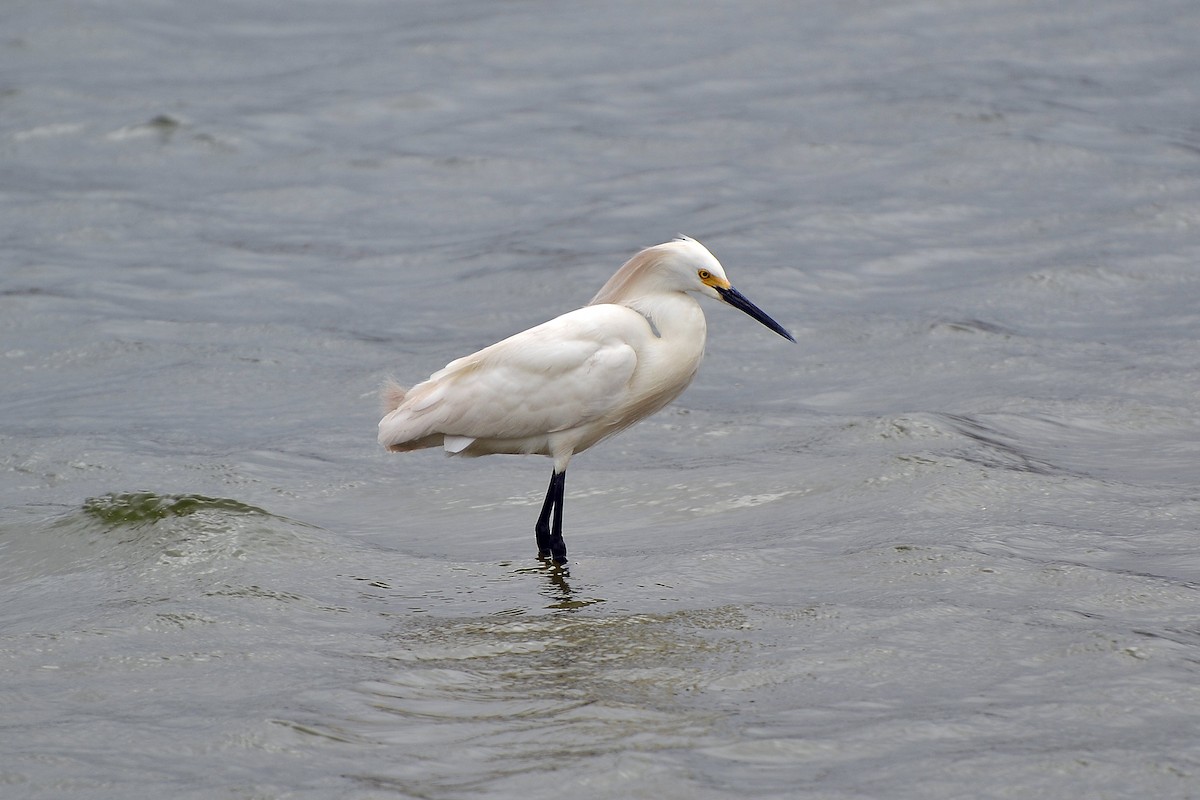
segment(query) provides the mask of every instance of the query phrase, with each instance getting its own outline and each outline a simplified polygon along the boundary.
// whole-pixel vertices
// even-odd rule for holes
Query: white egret
[[[744,312],[788,340],[795,341],[789,332],[731,286],[720,263],[704,246],[688,237],[643,249],[624,264],[587,305],[456,360],[408,390],[391,383],[383,391],[388,412],[379,423],[379,443],[394,452],[441,446],[449,454],[471,457],[493,454],[541,454],[553,458],[553,473],[535,529],[539,557],[563,566],[568,561],[562,531],[565,472],[571,457],[668,405],[691,383],[702,357],[706,338],[706,317],[691,293],[717,298]]]

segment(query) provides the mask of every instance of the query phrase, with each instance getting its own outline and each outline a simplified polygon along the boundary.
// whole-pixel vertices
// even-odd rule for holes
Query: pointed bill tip
[[[730,305],[740,310],[789,341],[796,342],[794,338],[787,330],[738,291],[732,286],[726,289],[717,287],[717,291],[723,300]]]

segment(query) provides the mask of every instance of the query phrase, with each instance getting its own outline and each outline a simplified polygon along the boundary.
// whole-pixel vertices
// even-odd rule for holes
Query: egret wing
[[[606,310],[590,306],[525,331],[451,363],[408,392],[403,404],[380,422],[380,441],[389,446],[438,434],[453,437],[517,439],[568,429],[595,420],[619,405],[638,363],[635,349],[603,323]]]

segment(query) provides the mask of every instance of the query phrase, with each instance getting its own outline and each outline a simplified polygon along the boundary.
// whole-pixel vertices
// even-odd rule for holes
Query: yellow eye
[[[709,271],[702,269],[698,271],[698,275],[701,280],[704,281],[711,279],[712,275]]]

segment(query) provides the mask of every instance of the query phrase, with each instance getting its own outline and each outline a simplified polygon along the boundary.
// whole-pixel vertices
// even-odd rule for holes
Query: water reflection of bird
[[[706,335],[706,319],[692,292],[727,302],[792,342],[790,333],[731,286],[720,263],[702,244],[685,236],[643,250],[624,264],[587,305],[452,362],[409,390],[390,383],[383,392],[388,411],[379,424],[379,442],[396,453],[441,445],[448,454],[472,457],[490,454],[541,454],[553,458],[553,473],[535,531],[540,557],[562,566],[567,560],[562,530],[565,471],[571,457],[668,405],[691,383],[702,357]]]

